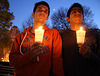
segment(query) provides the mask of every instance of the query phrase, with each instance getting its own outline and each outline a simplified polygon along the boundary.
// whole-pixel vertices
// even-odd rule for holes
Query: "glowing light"
[[[35,29],[35,42],[41,42],[42,43],[44,33],[44,29],[43,31],[42,26],[41,26],[37,29]]]
[[[2,57],[1,59],[3,59]]]
[[[52,10],[55,11],[55,9]]]
[[[83,28],[81,26],[80,28],[81,32]]]
[[[84,44],[85,36],[86,31],[82,30],[82,27],[80,27],[80,30],[76,31],[77,43],[80,44]]]
[[[35,42],[40,42],[41,44],[43,40],[44,30],[42,28],[42,26],[41,26],[37,29],[35,29]],[[37,61],[39,61],[39,56],[37,56]]]
[[[42,26],[41,26],[37,29],[42,29]]]

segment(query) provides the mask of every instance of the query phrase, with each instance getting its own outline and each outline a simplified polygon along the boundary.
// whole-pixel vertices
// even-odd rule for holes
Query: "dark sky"
[[[97,24],[99,29],[100,29],[100,0],[42,0],[45,1],[50,5],[50,14],[48,22],[51,26],[51,22],[50,17],[52,14],[52,13],[57,11],[57,9],[61,8],[59,7],[69,8],[72,4],[77,2],[88,7],[90,7],[90,9],[94,15],[93,19],[94,19],[95,24]],[[23,22],[28,19],[29,16],[31,16],[33,9],[35,3],[39,1],[42,1],[40,0],[8,0],[10,4],[10,12],[13,12],[13,14],[15,17],[15,19],[13,21],[13,25],[18,26],[19,30],[21,27]]]

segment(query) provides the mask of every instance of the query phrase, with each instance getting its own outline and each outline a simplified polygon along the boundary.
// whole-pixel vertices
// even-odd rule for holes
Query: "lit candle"
[[[37,29],[35,29],[35,42],[39,42],[42,43],[44,33],[44,29],[43,31],[42,26],[41,26]],[[37,61],[39,61],[39,56],[37,56]]]
[[[76,31],[77,43],[80,44],[84,44],[85,36],[86,31],[82,30],[82,27],[80,27],[80,30]]]
[[[42,28],[42,26],[41,26],[37,29],[35,29],[35,42],[41,42],[42,43],[44,31]]]

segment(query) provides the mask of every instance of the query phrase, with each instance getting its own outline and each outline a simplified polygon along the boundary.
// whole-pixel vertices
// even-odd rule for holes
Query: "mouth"
[[[40,15],[39,18],[40,19],[42,19],[43,21],[44,17],[45,16]]]

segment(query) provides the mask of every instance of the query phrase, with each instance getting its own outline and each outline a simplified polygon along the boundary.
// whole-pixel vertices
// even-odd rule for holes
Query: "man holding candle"
[[[28,28],[24,30],[24,32],[17,35],[14,41],[14,43],[11,50],[9,58],[10,62],[10,64],[14,67],[15,71],[15,76],[49,76],[50,69],[52,69],[52,72],[53,76],[64,76],[62,60],[62,41],[58,31],[54,29],[50,29],[45,25],[45,21],[48,20],[50,11],[50,8],[47,2],[42,1],[37,3],[36,2],[32,15],[34,18],[34,22],[33,27],[28,27]],[[41,26],[43,28],[38,28]]]
[[[83,13],[83,9],[81,5],[78,3],[74,3],[70,8],[67,13],[67,19],[66,17],[67,21],[71,24],[70,25],[71,30],[67,30],[61,33],[62,39],[62,44],[63,50],[62,48],[63,56],[64,70],[65,76],[100,76],[100,50],[98,48],[96,37],[96,36],[95,32],[90,31],[86,31],[86,33],[85,38],[83,38],[85,36],[83,35],[82,37],[82,33],[80,33],[84,31],[80,31],[80,27],[82,27],[82,23],[84,19]],[[79,34],[77,37],[77,33],[79,32]],[[79,39],[80,39],[80,40],[81,41],[77,40],[79,41],[76,40]],[[84,40],[84,39],[85,39],[85,43]],[[81,40],[80,38],[82,38]],[[85,35],[85,32],[84,33]]]

